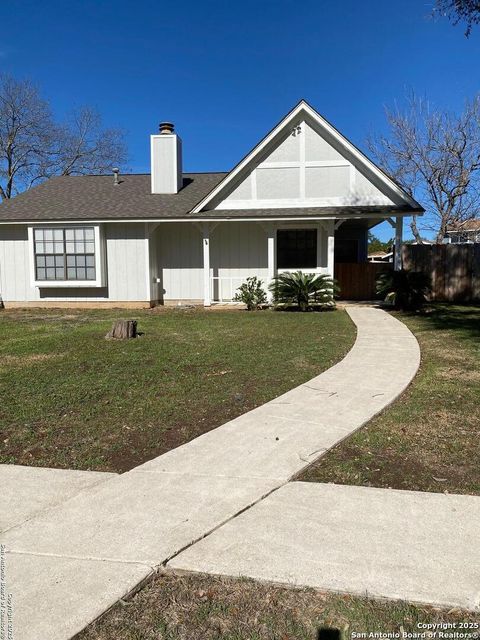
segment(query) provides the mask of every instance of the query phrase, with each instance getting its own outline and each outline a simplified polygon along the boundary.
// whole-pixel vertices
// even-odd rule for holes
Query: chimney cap
[[[114,184],[115,186],[119,184],[119,173],[120,169],[118,167],[114,167],[113,166],[112,171],[114,175]]]
[[[159,130],[160,134],[172,134],[174,131],[174,124],[170,122],[164,121],[166,122],[161,122],[159,125]]]

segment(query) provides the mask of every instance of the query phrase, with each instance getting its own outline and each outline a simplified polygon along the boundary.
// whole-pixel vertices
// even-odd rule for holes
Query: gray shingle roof
[[[36,187],[0,204],[0,221],[83,220],[169,218],[183,217],[225,177],[226,173],[186,173],[184,177],[184,185],[178,194],[151,194],[150,174],[129,174],[120,176],[121,183],[116,187],[112,176],[66,176],[53,178]]]
[[[363,206],[321,207],[209,210],[190,215],[191,209],[211,191],[227,174],[223,173],[184,173],[184,185],[178,194],[150,194],[150,174],[128,174],[120,177],[121,183],[116,187],[112,176],[75,176],[55,177],[34,188],[0,204],[0,221],[25,222],[29,221],[36,222],[58,220],[111,220],[181,218],[241,218],[258,217],[262,218],[315,217],[321,216],[390,215],[396,213],[413,213],[417,210],[410,207],[380,206]]]

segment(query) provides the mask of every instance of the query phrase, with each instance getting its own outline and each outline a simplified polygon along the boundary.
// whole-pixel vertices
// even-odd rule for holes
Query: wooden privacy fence
[[[432,277],[432,300],[460,302],[480,301],[480,243],[475,244],[421,245],[402,245],[402,255],[404,268],[425,272]]]
[[[394,267],[390,264],[374,263],[335,263],[335,269],[334,276],[340,287],[340,291],[339,298],[345,300],[373,300],[377,298],[375,288],[376,279],[379,273],[390,270]]]

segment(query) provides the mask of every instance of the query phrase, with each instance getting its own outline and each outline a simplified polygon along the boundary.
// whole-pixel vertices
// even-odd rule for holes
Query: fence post
[[[394,270],[398,271],[402,269],[402,251],[403,229],[403,217],[397,216],[395,220],[395,240],[394,263]]]

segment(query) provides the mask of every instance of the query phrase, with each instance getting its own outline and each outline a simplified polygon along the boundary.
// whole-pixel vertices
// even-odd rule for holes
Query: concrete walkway
[[[347,309],[358,330],[355,345],[343,360],[322,374],[248,413],[188,443],[138,467],[134,471],[154,473],[186,473],[243,478],[272,478],[279,482],[287,481],[334,445],[349,435],[395,399],[408,385],[418,369],[420,362],[420,350],[415,338],[405,325],[380,309],[365,307],[353,307]]]
[[[480,547],[479,542],[480,496],[451,495],[292,481],[172,560],[168,565],[175,570],[249,577],[262,580],[355,594],[405,600],[480,611]]]
[[[0,541],[6,548],[6,590],[14,595],[14,640],[63,640],[71,637],[170,559],[282,485],[332,446],[361,426],[403,391],[417,371],[421,355],[416,340],[403,324],[379,309],[354,307],[347,310],[359,329],[356,343],[345,359],[321,375],[267,404],[125,474],[94,482],[59,503],[32,504],[33,513],[13,517],[0,537]]]
[[[23,522],[44,510],[59,504],[72,497],[85,488],[92,487],[117,475],[112,473],[91,472],[42,468],[13,465],[0,464],[0,533]]]

